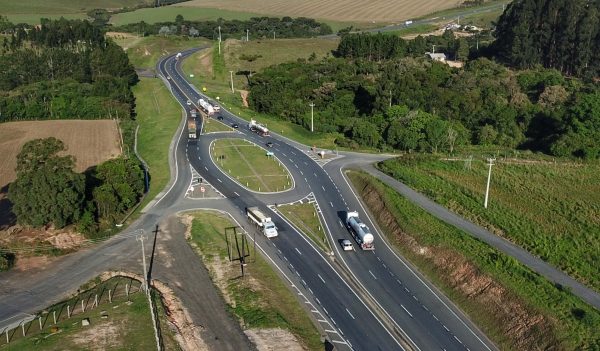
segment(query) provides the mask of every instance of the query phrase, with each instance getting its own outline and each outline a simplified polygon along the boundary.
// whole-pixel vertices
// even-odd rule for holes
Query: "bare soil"
[[[249,107],[248,100],[247,100],[249,95],[249,91],[245,90],[239,90],[241,98],[242,98],[242,102],[244,107]]]
[[[378,191],[370,184],[359,190],[370,211],[376,218],[379,225],[388,233],[388,237],[398,245],[425,259],[432,267],[439,279],[461,296],[477,306],[476,310],[487,319],[492,319],[504,337],[512,342],[512,348],[516,350],[545,350],[554,349],[559,343],[553,330],[552,322],[546,317],[534,311],[500,284],[482,272],[461,254],[451,249],[433,246],[429,247],[420,245],[416,239],[403,231],[394,217],[387,208]]]
[[[244,331],[248,337],[256,346],[259,351],[276,351],[280,350],[293,351],[303,351],[303,349],[294,335],[288,331],[278,328],[271,329],[248,329]]]
[[[115,323],[108,321],[91,324],[77,333],[69,337],[74,343],[86,350],[97,351],[113,349],[121,345],[117,342],[119,335],[119,326],[115,325]]]

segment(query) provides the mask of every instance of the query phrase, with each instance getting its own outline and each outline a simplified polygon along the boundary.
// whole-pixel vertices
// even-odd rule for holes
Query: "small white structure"
[[[432,60],[434,61],[445,62],[446,62],[447,57],[446,56],[444,53],[436,53],[426,52],[426,56]]]

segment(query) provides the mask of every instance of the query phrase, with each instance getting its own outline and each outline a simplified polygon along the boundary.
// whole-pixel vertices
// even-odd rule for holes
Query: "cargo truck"
[[[351,212],[347,212],[347,216],[346,221],[348,228],[353,235],[355,239],[360,246],[362,250],[374,250],[374,243],[373,245],[374,238],[373,234],[371,234],[370,230],[359,218],[358,212],[355,211]]]
[[[197,128],[196,119],[192,117],[189,117],[187,120],[188,136],[189,139],[196,139],[197,137]]]
[[[207,101],[201,98],[198,100],[198,104],[203,111],[208,115],[210,116],[213,115],[215,111],[212,105]]]
[[[246,209],[246,213],[249,220],[255,224],[262,232],[267,238],[270,238],[278,236],[277,228],[272,221],[270,217],[268,217],[256,207],[250,207]]]
[[[262,136],[269,136],[269,131],[267,127],[259,123],[253,119],[251,119],[248,125],[248,127],[250,130],[255,132]]]

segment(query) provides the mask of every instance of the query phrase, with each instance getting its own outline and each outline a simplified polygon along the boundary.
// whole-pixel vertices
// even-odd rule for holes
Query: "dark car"
[[[273,143],[269,141],[269,142],[266,143],[266,146],[270,148],[274,147],[273,146]]]
[[[239,126],[237,123],[235,123],[231,125],[233,126],[232,127],[236,129],[240,127]]]
[[[218,116],[217,117],[218,120],[223,120],[223,116],[220,115]]]

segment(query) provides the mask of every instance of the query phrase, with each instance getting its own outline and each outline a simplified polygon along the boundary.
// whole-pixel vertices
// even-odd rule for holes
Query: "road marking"
[[[203,159],[199,156],[198,159],[201,160]]]
[[[298,248],[295,248],[295,249],[298,253],[299,255],[303,255],[302,254]]]
[[[346,309],[347,313],[351,316],[352,319],[356,319],[355,318],[347,308]]]
[[[379,259],[377,260],[381,262],[381,260],[377,255],[376,258]]]
[[[333,209],[333,205],[331,201],[330,204]]]
[[[204,167],[207,172],[208,170],[208,169],[205,165]]]
[[[339,222],[341,228],[344,228],[344,226],[342,222],[340,221],[342,220],[337,221]]]
[[[302,279],[302,282],[305,287],[307,285],[305,281]]]
[[[462,344],[462,342],[460,340],[460,338],[459,340],[457,336],[454,336],[454,337],[458,342]]]
[[[446,326],[442,324],[443,328],[447,331],[449,331],[449,330]]]
[[[432,315],[436,321],[440,321],[439,320],[437,316],[432,314]]]
[[[401,306],[410,317],[413,318],[413,316],[401,303]]]
[[[400,285],[402,285],[402,282],[400,280],[396,279],[397,283]]]
[[[332,343],[342,344],[347,345],[347,343],[342,341],[335,340],[331,340]]]
[[[294,165],[297,169],[298,168],[297,164],[294,163]]]
[[[282,152],[282,154],[285,158],[286,157],[288,156],[286,154]]]
[[[408,293],[410,293],[410,290],[406,287],[404,287],[404,290]]]
[[[381,264],[383,265],[383,267],[387,269],[387,267],[385,263]]]
[[[319,313],[319,311],[317,310],[311,310],[312,313]]]
[[[369,272],[373,277],[373,278],[377,280],[377,278],[371,271],[370,269]]]
[[[321,274],[317,274],[321,281],[325,284],[326,284],[325,280],[319,275]]]
[[[303,175],[303,173],[304,172],[300,171],[300,174]]]
[[[220,178],[217,179],[221,184],[222,182]]]
[[[321,319],[317,319],[318,322],[330,324],[325,320]]]
[[[321,305],[321,303],[319,299],[317,298],[315,298],[316,302],[320,305]]]
[[[413,294],[413,298],[418,302],[419,301],[417,297],[414,295]]]
[[[313,173],[315,177],[317,177],[316,173]]]
[[[323,309],[325,313],[325,314],[329,316],[329,314],[327,310],[323,307]]]
[[[240,195],[236,192],[234,192],[235,195],[239,197]]]
[[[284,260],[288,261],[287,257],[286,256],[282,257],[284,258]]]
[[[325,190],[324,186],[323,185],[322,188],[324,192]]]
[[[329,333],[333,333],[338,334],[335,330],[325,329],[325,331]]]
[[[313,290],[312,292],[311,288],[308,288],[309,292],[313,295],[314,295]]]

